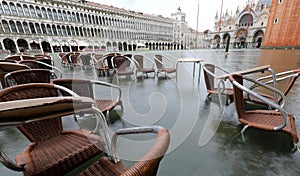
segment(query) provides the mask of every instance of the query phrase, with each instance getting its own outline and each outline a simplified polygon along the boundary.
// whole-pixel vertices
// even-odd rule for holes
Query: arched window
[[[49,35],[53,35],[52,30],[50,24],[47,24],[47,31]]]
[[[53,20],[53,16],[52,12],[50,8],[47,9],[48,16],[50,20]]]
[[[40,9],[37,5],[36,7],[36,11],[37,15],[38,18],[42,18],[42,14]]]
[[[10,33],[11,32],[8,24],[7,21],[3,20],[2,21],[2,25],[4,29],[5,34],[6,33]]]
[[[58,36],[56,35],[58,35],[55,25],[52,25],[53,36],[54,35]]]
[[[84,16],[84,22],[87,23],[88,23],[88,19],[86,13]]]
[[[67,32],[65,26],[62,26],[62,34],[63,36],[67,36]]]
[[[68,26],[66,27],[67,33],[68,34],[66,35],[71,36],[71,34],[70,27]]]
[[[89,14],[88,16],[88,23],[91,24],[92,22],[91,16]]]
[[[34,8],[31,4],[29,7],[30,7],[31,16],[35,18],[36,17],[36,13]]]
[[[249,19],[249,14],[245,14],[244,17],[243,15],[239,22],[239,23],[242,27],[243,25],[247,26],[249,22],[249,25],[253,24],[253,17],[251,14]]]
[[[76,18],[77,22],[80,22],[80,17],[79,13],[76,13]]]
[[[76,36],[76,34],[73,26],[71,26],[71,35]]]
[[[76,22],[76,17],[74,12],[72,12],[71,16],[72,14],[72,21],[75,22]]]
[[[48,19],[47,13],[45,8],[42,8],[42,12],[43,16],[44,19]]]
[[[93,29],[91,29],[91,36],[94,37],[95,37]]]
[[[30,31],[27,23],[25,22],[23,22],[24,33],[26,34],[30,34]]]
[[[21,22],[17,21],[17,26],[19,33],[24,33],[24,32]]]
[[[83,36],[87,36],[86,28],[83,28]]]
[[[33,23],[29,23],[29,26],[32,34],[36,34],[36,31],[34,26]]]
[[[42,34],[42,32],[39,24],[37,23],[35,23],[35,27],[38,34]]]
[[[5,2],[2,3],[4,9],[4,13],[7,14],[11,14],[8,4]]]
[[[57,13],[55,9],[53,9],[53,16],[54,20],[58,20],[58,18]]]
[[[61,27],[59,26],[57,26],[57,32],[59,36],[63,36],[62,35]]]
[[[23,9],[24,9],[25,16],[28,16],[29,18],[30,14],[30,13],[27,5],[23,5]]]
[[[17,29],[15,23],[12,21],[8,22],[10,23],[11,32],[13,33],[17,33]]]
[[[59,9],[58,12],[58,20],[62,20],[62,13]]]
[[[80,35],[78,28],[79,27],[75,27],[75,31],[77,37],[78,36]]]
[[[10,6],[12,14],[16,16],[18,15],[17,12],[17,10],[14,4],[15,3],[10,3]]]
[[[41,24],[41,26],[43,34],[47,34],[47,32],[45,24]]]
[[[63,19],[64,21],[68,21],[67,14],[64,10],[63,12]]]
[[[67,15],[68,21],[72,21],[71,14],[69,10],[67,13]]]
[[[80,36],[83,36],[83,31],[81,27],[79,28]]]

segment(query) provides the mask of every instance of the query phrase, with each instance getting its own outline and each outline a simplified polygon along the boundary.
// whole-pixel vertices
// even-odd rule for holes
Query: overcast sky
[[[116,7],[124,8],[130,10],[138,11],[149,14],[161,15],[165,17],[171,17],[171,13],[176,12],[179,6],[181,8],[182,12],[186,13],[186,20],[188,23],[188,25],[195,29],[197,25],[197,12],[198,0],[90,0],[101,4],[112,5]],[[220,13],[222,0],[199,0],[199,14],[198,27],[199,31],[203,31],[207,29],[213,30],[214,22],[214,18],[218,10],[218,16]],[[247,0],[223,0],[223,12],[226,12],[227,8],[230,14],[232,10],[234,14],[238,5],[240,10],[246,5]],[[254,1],[257,2],[257,0]]]

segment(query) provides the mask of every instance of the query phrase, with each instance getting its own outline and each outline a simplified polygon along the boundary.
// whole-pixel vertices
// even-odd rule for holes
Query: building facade
[[[300,0],[273,0],[268,21],[265,38],[263,44],[263,48],[300,48],[300,15],[299,11],[300,7]]]
[[[261,48],[264,37],[268,20],[269,12],[271,6],[272,0],[258,0],[258,2],[250,1],[244,5],[246,5],[241,11],[238,6],[235,13],[229,13],[228,10],[223,14],[216,13],[215,19],[214,32],[209,35],[213,36],[210,44],[212,48],[224,48],[228,40],[230,41],[230,47],[235,48]]]
[[[187,23],[185,19],[186,19],[186,14],[181,11],[180,7],[179,6],[176,13],[172,13],[171,16],[173,20],[174,18],[173,29],[173,38],[174,48],[180,49],[184,49],[189,48],[189,32]]]
[[[22,49],[29,50],[40,50],[43,52],[64,52],[81,50],[84,48],[88,48],[94,51],[99,51],[103,50],[110,51],[129,51],[136,50],[138,46],[146,46],[144,47],[151,50],[166,49],[185,49],[188,42],[181,40],[186,37],[184,33],[180,33],[179,38],[174,39],[173,36],[178,36],[173,34],[174,30],[174,20],[160,16],[144,14],[143,13],[86,1],[64,0],[33,0],[21,1],[5,0],[0,2],[0,49],[4,49],[9,50],[13,53],[18,52]]]

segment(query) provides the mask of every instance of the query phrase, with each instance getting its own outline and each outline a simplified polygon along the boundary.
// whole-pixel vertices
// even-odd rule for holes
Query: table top
[[[179,62],[199,62],[203,61],[203,59],[197,58],[180,58],[176,61]]]
[[[265,66],[261,66],[248,69],[244,70],[231,73],[222,75],[223,76],[219,76],[218,79],[227,78],[230,76],[228,75],[239,74],[244,75],[253,73],[262,71],[266,70],[270,68],[270,65],[263,65]]]

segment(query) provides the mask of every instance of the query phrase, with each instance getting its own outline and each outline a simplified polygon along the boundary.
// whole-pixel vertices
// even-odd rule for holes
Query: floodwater
[[[168,128],[171,135],[171,142],[167,153],[160,164],[158,175],[163,176],[197,176],[201,175],[210,176],[249,175],[266,176],[281,175],[296,176],[300,175],[300,152],[290,152],[288,136],[281,134],[252,129],[248,129],[245,134],[245,142],[239,136],[235,138],[242,128],[238,121],[234,104],[225,105],[224,113],[219,122],[219,106],[217,97],[207,98],[206,89],[203,78],[203,71],[200,75],[200,80],[198,84],[198,64],[195,68],[195,75],[193,79],[193,63],[178,63],[178,80],[174,74],[170,74],[168,79],[154,77],[133,79],[129,77],[120,77],[118,82],[116,77],[99,77],[94,69],[76,69],[62,68],[64,77],[83,78],[94,79],[117,84],[122,88],[122,100],[124,107],[123,111],[118,108],[111,115],[109,126],[111,131],[123,128],[135,126],[158,125]],[[262,65],[270,65],[277,72],[300,68],[300,50],[232,50],[225,58],[223,50],[192,50],[190,51],[145,51],[141,53],[153,60],[154,54],[162,54],[176,61],[177,58],[188,58],[195,57],[203,59],[205,63],[213,63],[231,72],[243,70]],[[145,149],[142,144],[151,138],[141,136],[134,138],[120,139],[119,156],[129,164],[140,157]],[[10,156],[14,161],[14,156],[20,152],[28,143],[16,129],[6,129],[0,132],[1,146]],[[296,124],[298,128],[298,134],[300,134],[300,111],[299,107],[300,101],[300,81],[298,80],[292,88],[285,106],[286,110],[296,116]],[[23,174],[10,171],[1,165],[0,170],[1,175],[21,175]],[[60,66],[57,56],[54,54],[56,66]],[[146,65],[152,64],[149,61]]]

